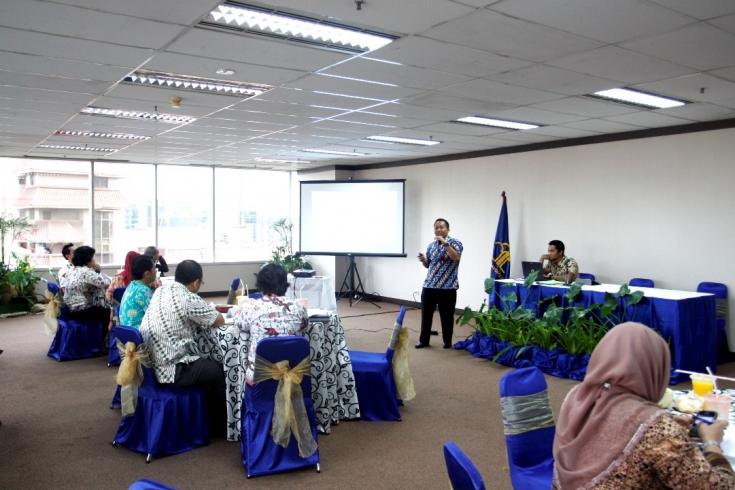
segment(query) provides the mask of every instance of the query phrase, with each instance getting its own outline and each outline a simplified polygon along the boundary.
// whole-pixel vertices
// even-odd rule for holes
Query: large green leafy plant
[[[311,265],[301,256],[293,253],[292,236],[293,223],[287,218],[281,218],[271,224],[271,228],[276,232],[279,238],[279,242],[272,251],[272,256],[269,262],[281,265],[290,273],[298,269],[312,269]]]

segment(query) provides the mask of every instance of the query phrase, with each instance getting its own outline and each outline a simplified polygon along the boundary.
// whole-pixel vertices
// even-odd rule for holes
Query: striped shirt
[[[424,288],[439,289],[458,289],[458,271],[459,261],[453,261],[447,252],[445,246],[436,241],[432,241],[427,248],[426,257],[429,262],[428,273],[423,285]],[[447,237],[448,246],[454,248],[461,257],[463,246],[461,242],[451,237]]]
[[[218,312],[198,295],[189,291],[183,284],[176,282],[157,287],[139,329],[145,341],[159,383],[173,383],[175,379],[176,364],[193,362],[198,359],[194,336],[197,327],[211,327],[217,319]]]

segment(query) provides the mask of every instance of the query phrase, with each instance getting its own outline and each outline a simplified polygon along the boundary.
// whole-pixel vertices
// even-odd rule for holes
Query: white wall
[[[459,274],[458,309],[468,305],[477,310],[485,297],[482,280],[489,276],[492,247],[501,205],[501,191],[507,192],[513,277],[521,276],[521,260],[538,260],[552,238],[564,241],[568,255],[578,260],[581,272],[594,273],[600,282],[620,284],[638,276],[655,280],[656,287],[694,291],[700,281],[724,282],[729,288],[729,311],[735,309],[735,260],[732,253],[735,240],[735,193],[732,188],[735,183],[735,129],[722,130],[512,154],[465,160],[355,172],[355,179],[406,179],[406,258],[358,258],[358,266],[367,292],[377,291],[383,296],[409,300],[420,289],[426,272],[415,257],[433,238],[433,221],[441,216],[451,223],[451,235],[463,242],[464,251]],[[731,349],[735,351],[735,335],[730,335]]]

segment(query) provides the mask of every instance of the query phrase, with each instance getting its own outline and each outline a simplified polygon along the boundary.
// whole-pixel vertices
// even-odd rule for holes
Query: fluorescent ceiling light
[[[103,148],[95,147],[79,146],[57,145],[53,145],[39,144],[36,148],[53,149],[67,150],[84,151],[95,151],[107,153],[111,153],[119,151],[118,149]]]
[[[679,100],[660,96],[626,88],[618,88],[597,92],[589,96],[615,102],[620,102],[641,107],[650,108],[670,108],[685,105],[686,102]]]
[[[88,115],[97,115],[130,119],[141,120],[149,120],[175,124],[183,124],[192,122],[196,120],[194,117],[160,113],[150,113],[135,111],[130,111],[91,107],[84,107],[81,112]]]
[[[273,163],[294,164],[308,164],[312,161],[304,160],[293,160],[283,159],[261,158],[255,158],[254,161],[269,163]]]
[[[302,149],[303,152],[317,153],[334,155],[347,156],[353,157],[354,156],[366,156],[369,154],[364,153],[354,152],[334,151],[330,150],[312,149]]]
[[[120,133],[107,133],[99,132],[81,131],[59,130],[54,133],[55,135],[62,136],[91,137],[130,140],[147,140],[151,138],[150,136],[146,136]]]
[[[398,143],[412,145],[426,146],[430,146],[440,144],[440,141],[417,139],[396,137],[384,136],[370,136],[365,139],[381,142]]]
[[[193,91],[216,93],[226,95],[249,97],[257,96],[272,89],[272,86],[228,81],[183,75],[179,75],[153,72],[145,70],[137,70],[123,79],[124,83],[144,85]]]
[[[477,116],[471,116],[458,119],[453,122],[455,122],[503,128],[519,130],[532,129],[540,127],[539,125],[518,122]]]
[[[363,53],[380,48],[393,41],[395,37],[301,16],[290,15],[275,11],[233,2],[227,2],[213,9],[208,16],[201,22],[202,25],[258,34],[350,52]]]

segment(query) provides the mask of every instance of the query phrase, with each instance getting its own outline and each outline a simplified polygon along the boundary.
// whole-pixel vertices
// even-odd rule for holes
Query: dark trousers
[[[451,344],[452,342],[454,319],[454,314],[456,302],[457,289],[443,289],[423,288],[421,297],[422,308],[420,342],[426,345],[429,345],[432,326],[433,316],[438,304],[442,331],[442,336],[444,344]]]
[[[69,311],[67,317],[73,320],[85,320],[102,322],[106,331],[110,321],[111,311],[110,309],[98,306],[90,306],[90,307],[74,312]]]
[[[226,433],[227,416],[226,411],[226,381],[222,364],[211,360],[200,358],[190,363],[177,363],[176,368],[175,381],[168,386],[177,387],[182,387],[194,385],[203,385],[208,391],[210,430],[214,435],[221,435]]]

